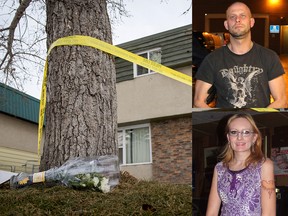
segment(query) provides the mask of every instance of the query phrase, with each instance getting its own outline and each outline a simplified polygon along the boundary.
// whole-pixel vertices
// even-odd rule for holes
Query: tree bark
[[[116,88],[116,75],[114,61],[114,57],[101,51],[90,47],[80,46],[61,46],[53,49],[48,60],[47,87],[47,95],[45,131],[45,139],[41,161],[40,170],[46,170],[61,165],[70,158],[91,156],[98,155],[109,155],[118,153],[117,142],[117,111]],[[59,38],[72,35],[84,35],[93,37],[112,44],[111,27],[107,11],[106,0],[46,0],[47,12],[47,45],[48,47]]]

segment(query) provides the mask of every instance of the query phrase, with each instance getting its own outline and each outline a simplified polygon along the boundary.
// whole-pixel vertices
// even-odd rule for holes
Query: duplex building
[[[120,165],[121,169],[126,171],[138,178],[159,180],[164,182],[185,183],[191,184],[192,178],[192,118],[191,113],[192,95],[191,86],[182,83],[120,58],[115,58],[117,78],[118,122],[118,137]],[[33,173],[37,168],[37,137],[39,101],[21,92],[1,84],[0,89],[0,139],[0,168],[17,172],[24,169]],[[192,24],[142,38],[119,45],[119,47],[169,67],[192,77]]]

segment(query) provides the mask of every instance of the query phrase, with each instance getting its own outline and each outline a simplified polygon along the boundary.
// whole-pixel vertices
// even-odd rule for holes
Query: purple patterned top
[[[263,163],[259,163],[255,166],[251,165],[246,168],[242,170],[236,171],[232,171],[225,167],[224,167],[222,162],[219,162],[216,166],[217,171],[218,175],[218,184],[217,189],[222,202],[221,216],[261,216],[261,168]]]

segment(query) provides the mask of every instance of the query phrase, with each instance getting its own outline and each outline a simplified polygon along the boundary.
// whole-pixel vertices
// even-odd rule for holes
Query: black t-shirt
[[[217,49],[208,55],[203,61],[196,75],[196,79],[198,79],[211,84],[214,85],[217,91],[217,100],[216,107],[229,108],[239,108],[244,107],[248,108],[263,107],[267,107],[270,103],[270,91],[268,82],[271,80],[284,74],[284,70],[277,54],[273,51],[264,47],[254,43],[252,49],[248,52],[242,55],[238,55],[230,51],[230,49],[226,46]]]

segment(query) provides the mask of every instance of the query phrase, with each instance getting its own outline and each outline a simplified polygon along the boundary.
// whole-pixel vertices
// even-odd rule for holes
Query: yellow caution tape
[[[88,36],[76,35],[65,37],[57,40],[53,43],[48,51],[48,56],[52,49],[57,46],[70,45],[78,45],[89,46],[103,51],[131,62],[149,69],[181,82],[188,85],[192,86],[192,77],[162,65],[156,62],[147,59],[118,47],[94,38]]]
[[[280,112],[276,109],[272,108],[253,108],[251,109],[259,112]]]
[[[92,47],[103,51],[126,60],[134,63],[141,66],[152,70],[166,76],[181,82],[190,86],[192,86],[192,77],[162,65],[156,62],[147,59],[118,47],[105,42],[98,39],[87,36],[77,35],[61,38],[52,43],[48,51],[47,56],[48,56],[53,48],[57,46],[67,46],[79,45]],[[40,149],[41,144],[44,120],[46,101],[46,85],[48,64],[48,60],[46,59],[44,70],[44,74],[41,94],[39,116],[38,139],[38,156],[40,161],[41,150]]]
[[[46,87],[47,75],[48,63],[47,58],[45,63],[44,70],[44,74],[42,86],[40,102],[39,113],[38,133],[38,160],[40,164],[41,150],[41,143],[43,130],[44,120],[45,113],[46,101]]]

